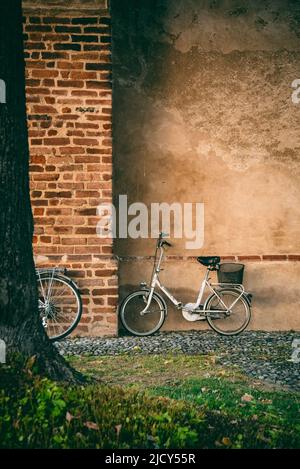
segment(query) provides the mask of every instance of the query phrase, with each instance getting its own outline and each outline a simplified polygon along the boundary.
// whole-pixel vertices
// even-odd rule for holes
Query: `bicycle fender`
[[[168,314],[168,310],[166,302],[164,298],[158,293],[154,291],[153,293],[153,297],[157,297],[162,303],[165,311],[166,317]],[[146,291],[150,291],[150,289],[148,288],[146,289],[140,290],[144,292]]]
[[[79,293],[80,293],[80,290],[77,284],[69,277],[65,275],[60,273],[56,273],[53,278],[57,278],[63,280],[67,282]],[[52,275],[53,273],[53,271],[49,269],[44,271],[40,274],[41,278],[46,275]]]
[[[163,305],[166,316],[168,315],[168,310],[166,302],[164,298],[156,292],[153,292],[153,296],[155,296],[160,300]],[[119,315],[119,313],[120,309],[125,301],[127,297],[131,295],[131,293],[125,297],[118,306],[117,311]],[[138,290],[135,292],[139,292],[143,293],[148,292],[151,290],[148,288],[143,288],[142,290]]]
[[[166,317],[168,314],[168,310],[167,305],[165,300],[162,296],[155,292],[154,291],[153,296],[155,296],[159,298],[159,300],[162,302],[165,312]]]
[[[80,290],[77,284],[70,278],[64,275],[57,275],[57,277],[65,280],[72,285],[72,287],[80,293]]]
[[[251,293],[245,292],[243,295],[243,297],[247,302],[249,306],[250,307],[251,307],[252,299],[253,295]]]

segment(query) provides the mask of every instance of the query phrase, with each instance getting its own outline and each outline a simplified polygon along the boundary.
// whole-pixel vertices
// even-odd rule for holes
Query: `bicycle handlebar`
[[[159,239],[161,239],[169,237],[169,234],[168,233],[160,232],[159,235]]]
[[[157,246],[160,247],[164,247],[162,246],[166,245],[170,247],[172,246],[169,242],[162,238],[170,237],[168,233],[160,232],[159,235]]]
[[[164,239],[161,243],[161,246],[166,245],[170,247],[173,247],[171,246],[173,245],[165,240]]]

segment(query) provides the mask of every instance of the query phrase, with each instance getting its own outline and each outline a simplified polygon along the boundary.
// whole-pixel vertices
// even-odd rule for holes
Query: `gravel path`
[[[285,385],[294,390],[300,391],[300,364],[292,361],[293,348],[292,344],[295,339],[299,339],[299,350],[300,348],[300,332],[266,332],[248,331],[236,337],[224,337],[209,331],[189,331],[183,332],[160,333],[153,336],[141,338],[137,337],[102,338],[84,338],[66,339],[55,344],[63,355],[93,355],[97,356],[127,354],[135,355],[144,354],[181,353],[192,355],[214,353],[217,357],[217,362],[224,365],[238,365],[246,374],[270,383]]]

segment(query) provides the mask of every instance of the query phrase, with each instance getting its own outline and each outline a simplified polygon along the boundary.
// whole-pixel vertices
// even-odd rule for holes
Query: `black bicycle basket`
[[[243,282],[244,265],[243,264],[233,263],[224,263],[220,264],[219,269],[217,272],[218,278],[218,282],[221,283],[242,284]]]

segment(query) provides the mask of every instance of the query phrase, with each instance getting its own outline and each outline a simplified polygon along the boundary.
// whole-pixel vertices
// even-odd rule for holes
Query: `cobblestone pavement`
[[[236,337],[225,337],[209,331],[189,331],[187,332],[162,332],[150,337],[145,337],[93,338],[71,338],[55,343],[61,354],[68,355],[93,355],[97,356],[106,355],[133,354],[131,355],[148,354],[181,353],[192,355],[197,354],[212,354],[216,355],[218,363],[225,365],[237,365],[248,375],[272,383],[288,386],[292,389],[300,391],[300,363],[296,363],[292,356],[293,351],[295,351],[295,339],[299,340],[299,350],[300,348],[300,332],[271,332],[247,331]],[[297,359],[297,353],[293,354]]]

